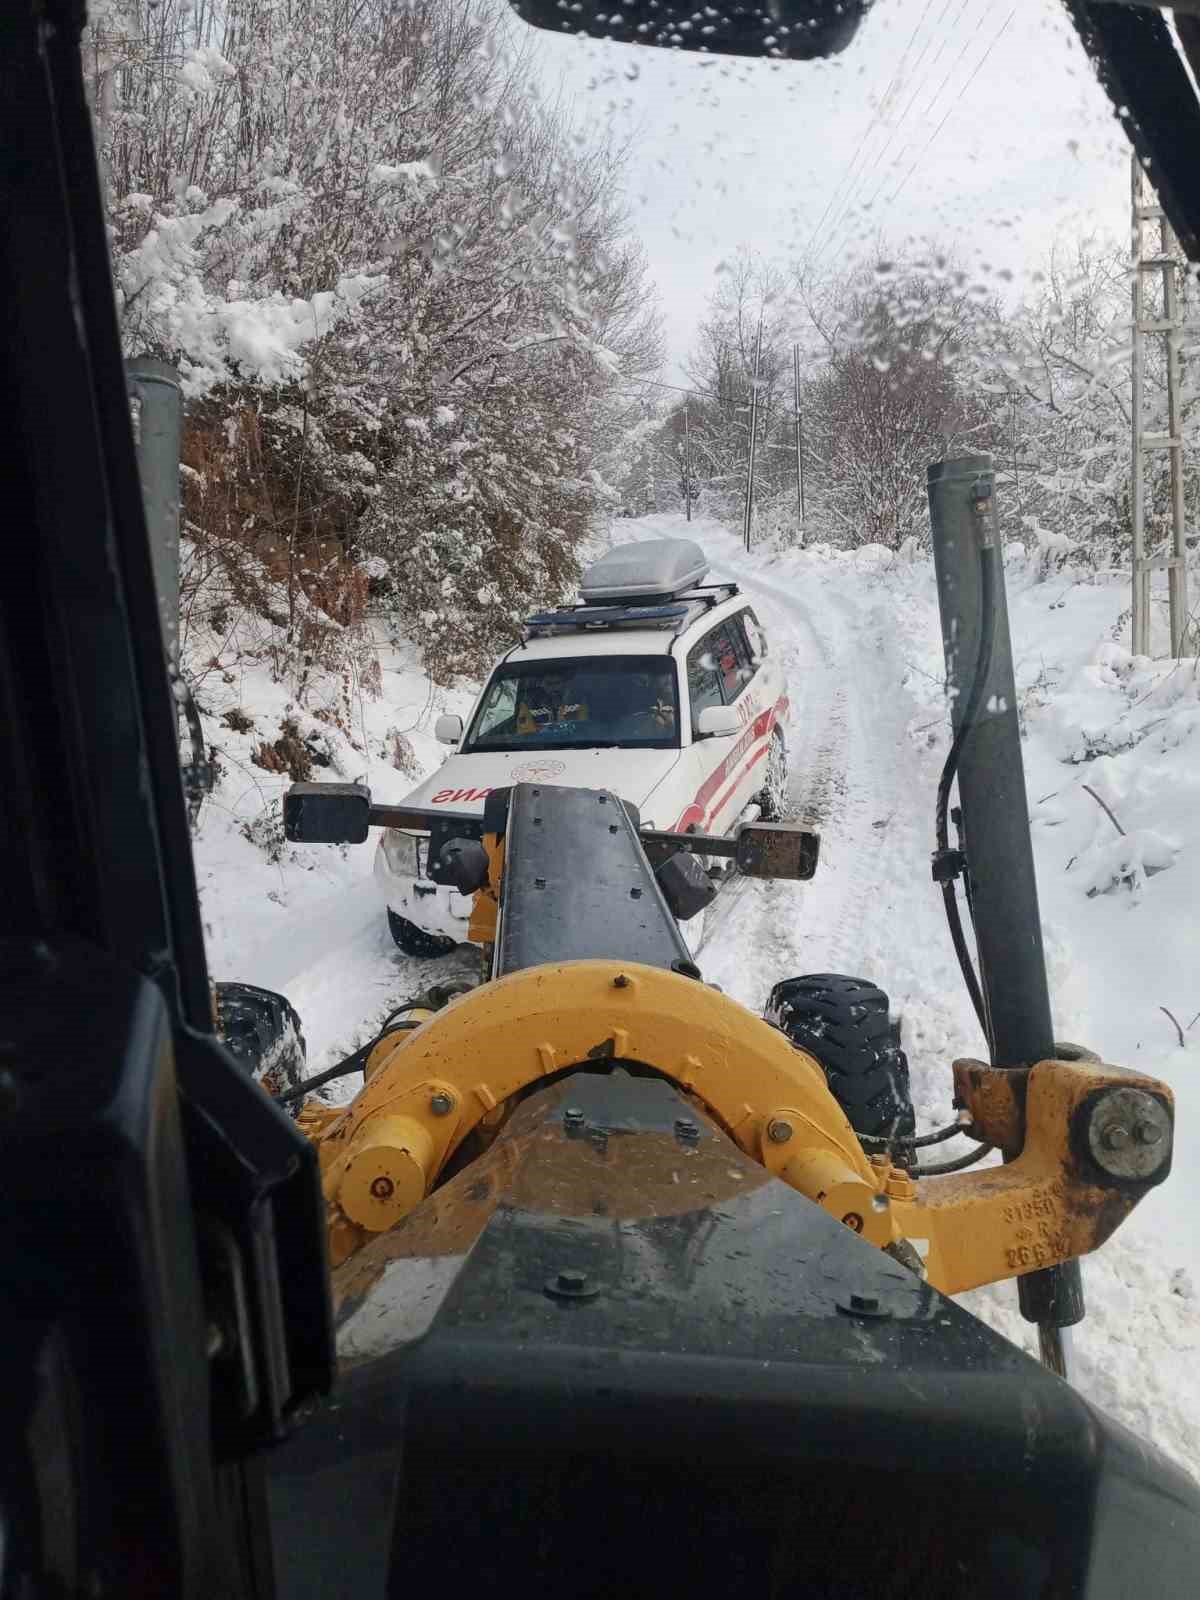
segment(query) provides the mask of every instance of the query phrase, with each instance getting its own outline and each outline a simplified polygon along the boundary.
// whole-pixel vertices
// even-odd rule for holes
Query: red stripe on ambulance
[[[765,742],[743,763],[745,752],[761,740],[765,741],[777,721],[786,721],[790,703],[785,695],[772,707],[761,713],[738,740],[732,751],[699,788],[691,804],[685,809],[676,825],[676,830],[685,830],[693,823],[699,828],[711,823],[729,799],[746,772],[767,754],[768,746]],[[709,807],[709,803],[725,783],[729,785],[715,803]],[[736,772],[737,776],[729,784],[730,772]]]

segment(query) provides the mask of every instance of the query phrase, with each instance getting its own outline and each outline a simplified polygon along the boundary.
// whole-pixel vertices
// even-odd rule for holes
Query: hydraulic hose
[[[968,1126],[959,1120],[940,1129],[923,1134],[894,1139],[890,1137],[859,1134],[857,1136],[864,1149],[874,1149],[885,1150],[901,1145],[906,1149],[919,1149],[945,1142],[959,1135],[969,1135]]]
[[[991,667],[995,634],[998,549],[993,545],[982,545],[980,551],[980,633],[974,671],[966,705],[953,738],[938,784],[935,814],[935,876],[940,882],[949,930],[962,975],[989,1048],[992,1044],[992,1032],[985,999],[966,941],[954,883],[959,871],[967,870],[961,852],[951,853],[948,836],[949,797],[966,739],[977,723]]]
[[[962,1156],[948,1161],[919,1166],[911,1170],[911,1175],[916,1178],[948,1174],[963,1170],[977,1163],[993,1150],[994,1146],[989,1143],[981,1143],[978,1148]]]
[[[415,1021],[397,1021],[405,1012],[417,1009],[438,1010],[451,1000],[475,987],[472,982],[459,979],[451,979],[432,986],[420,995],[401,1004],[388,1013],[376,1035],[337,1064],[306,1079],[301,1083],[274,1097],[278,1103],[288,1104],[302,1098],[327,1083],[363,1070],[371,1053],[380,1042],[393,1033],[412,1030],[422,1024]]]
[[[394,1021],[404,1012],[423,1005],[423,998],[407,1002],[393,1010],[375,1036],[337,1064],[306,1079],[301,1083],[273,1097],[278,1104],[285,1105],[303,1098],[328,1083],[363,1070],[371,1053],[378,1044],[392,1033],[414,1029],[421,1024],[414,1021]]]

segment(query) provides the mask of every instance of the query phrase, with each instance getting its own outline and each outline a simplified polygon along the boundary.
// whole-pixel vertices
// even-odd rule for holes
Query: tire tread
[[[816,1058],[825,1072],[830,1089],[857,1133],[875,1137],[911,1134],[915,1128],[907,1060],[900,1043],[899,1023],[891,1017],[887,994],[868,980],[840,974],[809,974],[782,981],[772,988],[765,1014],[797,1046]]]

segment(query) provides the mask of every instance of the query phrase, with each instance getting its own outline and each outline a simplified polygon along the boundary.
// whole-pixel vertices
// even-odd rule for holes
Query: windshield
[[[605,659],[568,659],[509,663],[497,670],[488,686],[462,749],[469,752],[602,748],[676,748],[679,744],[677,675],[673,658],[661,656]]]
[[[294,781],[366,782],[376,803],[399,805],[434,776],[465,719],[464,752],[531,752],[528,768],[624,792],[628,748],[677,749],[682,670],[691,712],[735,704],[742,732],[688,741],[654,803],[655,821],[710,831],[752,813],[819,828],[822,864],[812,885],[737,880],[688,925],[703,977],[760,1017],[775,984],[800,973],[876,982],[903,1028],[919,1132],[954,1122],[952,1062],[987,1059],[986,1011],[969,993],[930,864],[1019,839],[1037,875],[1020,949],[1041,929],[1054,1035],[1170,1083],[1180,1102],[1173,1176],[1088,1265],[1089,1315],[1079,1332],[1081,1387],[1200,1472],[1200,1387],[1194,1359],[1200,1261],[1200,294],[1153,189],[1167,169],[1141,170],[1073,23],[1196,36],[1196,19],[1075,0],[828,0],[822,12],[863,17],[845,51],[810,63],[702,55],[576,38],[582,7],[564,3],[560,34],[535,31],[494,0],[92,0],[84,43],[125,355],[176,368],[182,385],[178,593],[164,601],[182,685],[195,699],[188,765],[212,767],[213,788],[196,803],[195,850],[213,973],[282,991],[301,1014],[313,1073],[343,1059],[416,984],[414,954],[445,975],[478,974],[481,953],[432,887],[376,905],[370,853],[298,846],[284,836],[282,795]],[[735,583],[770,642],[716,637],[678,663],[666,654],[552,659],[580,642],[554,634],[504,658],[532,612],[577,604],[585,570],[613,547],[669,538],[696,542],[715,581]],[[935,561],[929,466],[987,457],[1005,682],[980,713],[1010,719],[1006,762],[971,791],[1003,801],[1004,829],[940,784],[962,695],[944,643],[977,635],[939,607],[956,586]],[[973,1296],[971,1310],[1028,1339],[1011,1286]],[[995,925],[970,873],[957,884],[966,947]],[[929,1160],[1000,1159],[955,1131]],[[1008,1244],[1035,1252],[1050,1223],[1035,1207]],[[666,647],[666,635],[596,634],[613,651]],[[486,792],[434,787],[452,813]],[[564,749],[614,751],[592,764],[540,754]]]

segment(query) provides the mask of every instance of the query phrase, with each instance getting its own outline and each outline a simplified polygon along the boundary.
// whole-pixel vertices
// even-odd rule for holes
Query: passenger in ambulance
[[[522,736],[531,736],[548,726],[559,722],[588,720],[590,707],[575,694],[576,685],[569,683],[565,675],[556,674],[531,683],[527,694],[519,700],[516,721],[516,732]]]

